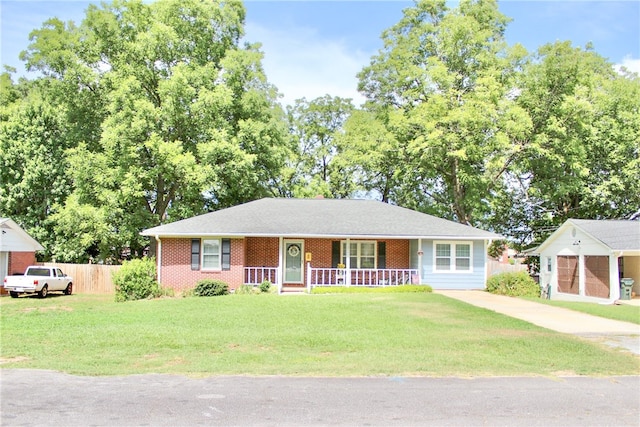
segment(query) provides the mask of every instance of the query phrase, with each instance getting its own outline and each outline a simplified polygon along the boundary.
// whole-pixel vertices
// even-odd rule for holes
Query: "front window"
[[[206,270],[217,270],[221,269],[221,245],[219,239],[203,239],[202,242],[202,268]]]
[[[471,257],[472,253],[472,244],[468,242],[435,242],[435,271],[440,272],[472,272],[472,267]]]
[[[347,254],[347,241],[342,241],[342,263],[347,265],[347,255],[349,255],[350,264],[350,268],[367,269],[376,269],[376,241],[349,241],[349,250]]]

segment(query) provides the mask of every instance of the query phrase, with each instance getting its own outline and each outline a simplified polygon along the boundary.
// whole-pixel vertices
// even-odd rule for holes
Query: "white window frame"
[[[466,274],[473,273],[473,251],[474,249],[472,241],[433,241],[433,272],[440,274]],[[449,262],[449,269],[445,270],[438,268],[437,261],[438,258],[445,258],[437,256],[437,245],[449,245],[450,249]],[[469,246],[469,257],[457,257],[457,246]],[[458,259],[469,259],[469,269],[458,269],[456,261]]]
[[[202,238],[201,241],[201,271],[222,271],[222,238]],[[216,241],[218,246],[218,250],[217,254],[213,253],[207,253],[205,250],[205,242],[209,242],[211,241]],[[209,267],[205,266],[205,255],[217,255],[218,262],[217,266]]]
[[[377,269],[378,256],[377,241],[367,240],[341,240],[341,262],[347,266],[347,262],[346,244],[356,244],[356,254],[351,253],[349,254],[351,258],[356,257],[356,265],[350,265],[349,267],[352,269]],[[373,253],[374,267],[361,267],[361,260],[362,256],[361,245],[364,244],[373,244]],[[369,256],[365,257],[369,259]]]

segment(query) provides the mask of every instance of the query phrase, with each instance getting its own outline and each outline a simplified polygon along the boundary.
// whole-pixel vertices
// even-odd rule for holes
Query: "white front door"
[[[284,279],[283,283],[296,284],[304,284],[304,265],[303,261],[304,245],[304,241],[300,240],[284,240]]]

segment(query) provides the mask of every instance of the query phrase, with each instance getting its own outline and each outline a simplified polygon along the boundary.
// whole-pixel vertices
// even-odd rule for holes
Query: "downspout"
[[[161,268],[162,262],[161,264],[162,256],[162,244],[159,235],[156,235],[155,238],[157,242],[157,248],[156,252],[157,258],[157,280],[159,284],[162,284],[161,277]]]

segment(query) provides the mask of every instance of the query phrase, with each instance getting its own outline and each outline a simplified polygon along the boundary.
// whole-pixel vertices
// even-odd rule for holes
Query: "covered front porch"
[[[361,286],[372,287],[395,286],[421,283],[418,266],[412,264],[410,253],[411,241],[404,239],[387,239],[383,240],[365,239],[345,239],[251,237],[246,240],[245,264],[243,278],[244,285],[258,286],[266,280],[276,286],[280,292],[293,289],[310,291],[313,287],[340,286]]]

